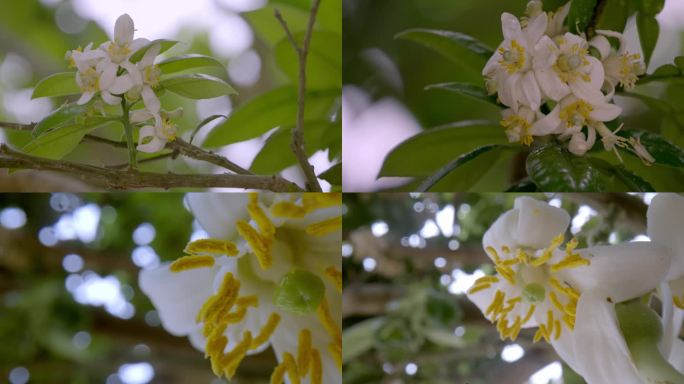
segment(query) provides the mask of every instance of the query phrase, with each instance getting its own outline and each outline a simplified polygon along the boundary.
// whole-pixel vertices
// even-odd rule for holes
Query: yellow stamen
[[[322,365],[320,353],[317,349],[313,349],[311,355],[311,366],[312,364],[311,373],[311,384],[322,384]]]
[[[317,310],[317,314],[320,321],[323,325],[326,330],[331,337],[336,340],[341,340],[341,332],[337,324],[333,318],[331,314],[329,309],[329,305],[326,298],[323,298]]]
[[[297,205],[291,202],[283,201],[278,202],[271,206],[271,211],[272,215],[276,217],[289,218],[302,218],[305,216],[307,211],[304,207]]]
[[[207,324],[215,324],[229,313],[238,297],[240,286],[240,282],[233,277],[232,273],[227,273],[217,294],[216,293],[216,298],[205,310],[202,317]],[[204,331],[208,331],[206,327]]]
[[[266,323],[262,328],[259,333],[253,341],[250,349],[257,349],[261,345],[271,338],[281,319],[280,315],[276,313],[272,313]]]
[[[244,221],[238,221],[236,224],[239,235],[247,241],[258,260],[260,267],[265,270],[269,268],[272,264],[272,257],[271,253],[272,239],[268,239],[260,235],[254,228]]]
[[[291,384],[300,384],[299,376],[297,374],[297,368],[296,363],[293,356],[288,352],[283,353],[283,360],[275,369],[271,377],[271,384],[279,384],[283,383],[285,374],[287,373],[288,378]]]
[[[532,316],[536,308],[536,306],[535,304],[531,304],[528,310],[528,311],[522,321],[522,325],[523,324],[527,323]]]
[[[331,343],[330,345],[329,343],[328,349],[331,355],[332,355],[339,370],[342,370],[342,348],[341,343],[339,344],[335,343]]]
[[[245,356],[251,344],[252,340],[252,336],[250,331],[245,331],[243,334],[243,338],[234,348],[234,349],[227,353],[221,358],[220,362],[223,372],[228,379],[231,379],[234,375],[240,363]]]
[[[563,269],[576,268],[576,267],[590,265],[590,260],[581,257],[576,255],[572,255],[565,258],[559,262],[551,266],[551,271],[556,272]]]
[[[495,276],[483,276],[476,280],[475,284],[484,283],[492,283],[499,282],[499,279]]]
[[[302,196],[302,204],[307,213],[315,210],[343,204],[342,203],[342,198],[340,193],[307,193]]]
[[[175,260],[170,266],[170,271],[176,273],[187,270],[199,268],[205,268],[214,266],[215,258],[211,256],[184,256],[180,258]]]
[[[208,254],[213,255],[223,255],[234,256],[238,254],[238,250],[235,244],[229,241],[217,239],[201,239],[192,242],[187,245],[184,252],[194,255]]]
[[[513,270],[508,267],[507,267],[500,265],[496,265],[494,269],[512,285],[516,284],[515,283]]]
[[[325,271],[326,276],[327,276],[332,280],[335,285],[337,291],[340,293],[342,292],[342,272],[336,268],[331,266],[332,267],[328,267]]]
[[[243,307],[247,307],[251,306],[254,307],[258,307],[259,303],[259,298],[255,295],[251,295],[249,296],[243,296],[238,298],[236,302],[236,305]]]
[[[466,292],[469,294],[473,294],[483,290],[487,289],[491,287],[491,284],[489,283],[478,284],[476,283]]]
[[[679,298],[681,297],[674,296],[673,299],[674,305],[679,308],[682,309],[684,309],[684,298]]]
[[[561,324],[559,320],[555,320],[554,325],[555,323],[555,332],[554,339],[557,340],[560,338],[562,331],[562,329]]]
[[[309,370],[310,364],[310,359],[312,351],[311,336],[311,330],[305,329],[299,333],[298,346],[297,358],[298,366],[298,373],[300,377],[306,376]]]
[[[321,237],[340,229],[342,225],[342,216],[336,216],[316,223],[311,224],[306,227],[306,233],[310,235]]]
[[[275,227],[271,221],[262,209],[260,205],[258,199],[258,193],[249,193],[249,202],[247,206],[247,209],[251,217],[257,224],[262,234],[272,235],[275,234]]]

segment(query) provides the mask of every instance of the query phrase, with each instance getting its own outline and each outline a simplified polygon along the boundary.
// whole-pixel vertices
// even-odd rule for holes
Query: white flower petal
[[[502,246],[507,246],[513,249],[517,248],[520,245],[515,237],[519,214],[519,210],[512,209],[500,216],[485,233],[482,240],[484,250],[490,247],[494,248],[497,252],[501,251]],[[487,253],[488,256],[493,259],[491,254]]]
[[[590,261],[591,265],[561,270],[566,281],[582,292],[593,290],[599,288],[615,303],[620,302],[640,296],[656,288],[666,275],[670,265],[671,258],[669,252],[664,248],[652,242],[636,242],[605,246],[598,246],[574,251]]]
[[[521,78],[522,94],[527,104],[531,109],[536,110],[540,107],[541,99],[541,93],[535,77],[533,71],[529,71]]]
[[[599,51],[601,60],[603,60],[609,56],[611,51],[611,47],[610,43],[606,37],[601,35],[598,35],[590,40],[590,45],[594,47]]]
[[[187,195],[187,202],[193,214],[203,229],[207,231],[211,237],[230,240],[234,240],[237,235],[235,224],[236,220],[249,220],[249,215],[247,211],[248,195],[244,194],[220,193],[191,193]]]
[[[588,384],[604,384],[609,383],[632,384],[644,384],[637,371],[618,325],[614,305],[605,300],[606,294],[598,291],[583,292],[580,297],[577,308],[577,317],[573,333],[575,357],[579,370]]]
[[[153,64],[156,57],[159,53],[161,46],[160,44],[155,44],[149,48],[145,53],[139,64],[140,67],[144,68]]]
[[[131,50],[131,54],[135,53],[136,51],[150,43],[150,40],[149,40],[145,38],[136,38],[138,39],[134,39],[130,46]]]
[[[142,270],[139,275],[139,284],[141,289],[151,300],[158,312],[164,328],[169,332],[177,336],[187,335],[195,329],[197,325],[195,321],[197,314],[206,300],[213,292],[213,282],[216,271],[214,268],[202,268],[183,271],[175,274],[169,270],[169,263],[156,269]]]
[[[673,341],[671,353],[667,361],[680,373],[684,374],[684,341],[678,338]]]
[[[139,109],[132,111],[130,115],[130,121],[133,123],[139,123],[153,118],[154,116],[149,110],[145,109]],[[152,129],[154,129],[153,126]]]
[[[515,200],[515,209],[519,211],[518,222],[515,231],[515,238],[521,245],[535,249],[542,249],[548,247],[554,238],[560,234],[564,234],[571,220],[569,215],[565,210],[550,205],[545,202],[528,197],[520,197]]]
[[[613,120],[619,116],[622,112],[622,108],[614,104],[608,103],[593,105],[593,109],[589,115],[591,119],[596,121],[607,122]]]
[[[539,85],[546,96],[551,100],[558,101],[564,98],[570,93],[570,89],[556,74],[553,69],[541,69],[534,72]]]
[[[153,89],[149,86],[143,86],[142,93],[142,97],[145,105],[147,109],[148,109],[153,113],[158,113],[160,109],[160,102],[155,93]]]
[[[530,133],[534,135],[539,136],[547,135],[553,133],[559,133],[563,128],[559,115],[560,109],[558,105],[548,114],[534,123],[531,129]]]
[[[530,48],[534,47],[535,45],[546,31],[548,23],[548,17],[546,13],[542,13],[536,17],[530,19],[527,27],[525,32],[526,32],[528,38],[527,43]]]
[[[117,105],[121,103],[121,98],[115,96],[110,93],[111,92],[106,91],[102,91],[100,95],[105,102],[110,105]]]
[[[128,74],[134,85],[142,85],[143,83],[142,75],[139,68],[134,64],[133,64],[128,61],[125,61],[121,63],[122,68],[123,67],[127,70]]]
[[[130,90],[133,85],[133,81],[131,79],[129,75],[124,75],[116,78],[114,82],[108,90],[114,94],[122,94]]]
[[[501,16],[501,22],[503,35],[505,40],[510,40],[515,39],[521,35],[522,31],[520,23],[517,17],[509,13],[503,13]]]
[[[521,73],[514,73],[506,78],[501,84],[499,89],[498,96],[500,100],[503,104],[512,108],[517,109],[518,107],[519,94],[518,89],[520,85],[519,82],[521,78]]]
[[[95,94],[95,92],[89,91],[85,92],[84,92],[77,102],[78,105],[82,105],[88,103],[92,98]]]
[[[116,42],[121,45],[127,45],[131,43],[133,39],[134,31],[134,23],[131,17],[127,14],[122,14],[116,21],[115,26],[115,30],[114,34]]]
[[[156,136],[152,136],[151,140],[145,144],[141,144],[139,143],[136,147],[138,151],[148,153],[155,153],[160,151],[164,148],[166,144],[166,140],[164,140]]]
[[[661,193],[653,198],[647,212],[647,219],[648,227],[647,232],[652,241],[660,244],[668,249],[673,255],[673,260],[672,265],[667,277],[668,281],[684,275],[684,237],[681,230],[684,226],[684,198],[680,195],[672,193]]]
[[[116,79],[116,75],[118,67],[115,65],[109,65],[104,68],[99,80],[99,85],[101,90],[106,90],[110,88],[114,83]]]
[[[582,131],[578,131],[571,135],[571,139],[568,145],[568,150],[572,153],[578,156],[582,156],[594,146],[596,137],[596,130],[590,127],[588,130],[588,138]]]
[[[575,341],[573,333],[565,328],[558,339],[551,338],[550,342],[556,352],[567,365],[580,375],[582,375],[582,366],[578,365],[575,348]]]

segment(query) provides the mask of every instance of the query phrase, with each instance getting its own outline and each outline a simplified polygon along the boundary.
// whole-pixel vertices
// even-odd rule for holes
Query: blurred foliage
[[[485,231],[503,212],[512,208],[515,198],[521,194],[378,193],[374,194],[345,194],[343,201],[348,211],[344,217],[343,250],[344,292],[343,318],[344,336],[344,383],[473,383],[523,384],[534,373],[559,358],[547,343],[532,344],[533,332],[524,330],[516,342],[525,350],[525,356],[518,361],[507,363],[499,357],[504,347],[513,343],[501,341],[495,327],[489,323],[459,289],[467,289],[467,282],[475,271],[493,272],[489,260],[482,249],[481,240]],[[632,195],[602,195],[524,194],[543,200],[556,200],[575,220],[565,237],[576,236],[581,247],[592,245],[626,241],[645,231],[645,222],[633,218],[644,217],[646,207],[641,197]],[[583,383],[566,367],[564,374],[571,383]],[[429,222],[437,223],[439,230],[426,231]],[[409,374],[407,366],[415,363],[417,370]],[[453,216],[445,214],[453,208]]]

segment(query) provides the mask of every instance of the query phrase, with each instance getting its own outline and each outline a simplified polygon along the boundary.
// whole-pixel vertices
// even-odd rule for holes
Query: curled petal
[[[563,129],[559,116],[560,110],[558,104],[549,114],[538,120],[534,123],[531,129],[531,134],[538,136],[542,136],[547,135],[553,133],[559,133],[559,130]]]
[[[89,91],[85,92],[84,92],[77,102],[78,105],[82,105],[87,103],[92,99],[95,94],[95,92]]]
[[[152,88],[148,86],[144,86],[142,89],[142,96],[145,106],[153,113],[158,113],[160,109],[160,102]]]
[[[607,122],[615,119],[619,116],[622,111],[622,108],[614,104],[608,103],[601,103],[593,106],[593,110],[589,113],[590,118],[595,121]]]
[[[590,41],[590,45],[594,47],[599,51],[601,60],[603,60],[609,56],[611,51],[611,47],[610,43],[606,37],[601,35],[597,35]]]
[[[573,333],[574,348],[577,352],[574,357],[580,371],[588,384],[618,383],[623,384],[644,384],[632,360],[631,356],[619,327],[613,303],[606,301],[606,294],[599,291],[589,291],[583,293],[580,297],[577,308],[577,316]]]
[[[138,151],[149,153],[155,153],[161,151],[165,146],[166,140],[160,138],[156,136],[152,136],[152,139],[148,142],[144,144],[140,144],[136,147]]]
[[[590,260],[590,265],[563,270],[563,275],[566,281],[576,288],[583,292],[600,288],[614,304],[640,296],[656,288],[664,278],[670,266],[671,258],[670,253],[664,248],[652,242],[634,242],[607,246],[598,246],[574,251],[584,258]]]
[[[149,110],[145,109],[139,109],[132,111],[130,115],[130,121],[133,123],[138,123],[152,119],[154,116]]]
[[[682,229],[684,226],[684,197],[673,193],[661,193],[653,198],[647,212],[647,221],[648,225],[647,233],[653,242],[660,244],[673,254],[673,260],[672,265],[667,277],[669,281],[684,275],[684,236],[682,236]]]
[[[111,105],[116,105],[120,104],[121,100],[120,98],[113,95],[110,92],[106,91],[102,91],[101,94],[102,99],[108,104]]]
[[[160,44],[155,44],[149,48],[145,53],[139,64],[141,66],[140,67],[144,68],[153,64],[156,57],[159,53],[161,47]]]
[[[579,156],[583,156],[589,150],[594,146],[596,137],[596,130],[590,127],[588,130],[588,134],[585,138],[585,134],[583,132],[579,131],[573,134],[570,141],[568,146],[568,150],[572,153]]]

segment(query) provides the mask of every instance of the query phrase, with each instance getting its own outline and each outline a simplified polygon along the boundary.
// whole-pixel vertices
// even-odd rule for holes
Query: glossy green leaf
[[[570,31],[578,34],[586,31],[587,28],[594,15],[594,12],[597,0],[573,0],[571,4],[566,22]]]
[[[340,34],[332,32],[316,31],[312,36],[307,59],[306,84],[308,90],[319,90],[341,88],[342,80],[342,51],[341,47],[342,39]],[[277,65],[296,85],[299,80],[299,67],[298,56],[288,39],[284,38],[275,45],[274,52]],[[300,47],[304,37],[304,31],[293,34]]]
[[[189,75],[180,75],[166,78],[160,81],[160,85],[165,89],[181,96],[193,99],[205,99],[228,95],[237,93],[234,88],[224,81],[215,77],[203,74],[191,74]]]
[[[139,62],[147,51],[151,47],[156,44],[160,44],[160,54],[168,50],[177,44],[178,44],[178,41],[169,40],[165,39],[158,39],[152,41],[148,44],[144,46],[137,51],[132,54],[129,60],[130,62],[135,63]]]
[[[487,145],[475,149],[456,158],[445,165],[419,185],[417,189],[418,192],[424,192],[428,191],[448,174],[460,167],[476,159],[480,156],[497,149],[501,149],[503,146],[495,145]]]
[[[629,0],[611,0],[602,2],[601,13],[597,20],[596,29],[616,31],[622,33],[624,30],[627,20],[630,15]]]
[[[674,167],[684,167],[684,149],[681,148],[673,144],[664,137],[658,134],[647,131],[631,130],[626,131],[621,131],[620,135],[624,137],[631,137],[639,140],[640,142],[656,161],[656,164]]]
[[[32,131],[32,135],[36,137],[55,129],[69,125],[75,124],[75,119],[89,109],[85,106],[69,103],[65,103],[58,108],[35,125]]]
[[[639,7],[639,11],[645,15],[651,16],[655,16],[659,14],[663,9],[665,4],[665,0],[638,0]]]
[[[535,192],[539,192],[537,185],[529,179],[527,178],[515,184],[508,188],[505,192],[514,193],[519,193],[528,192],[526,193]]]
[[[666,81],[678,79],[684,79],[684,76],[682,76],[682,72],[684,69],[681,69],[674,65],[670,64],[665,64],[665,65],[658,67],[652,74],[644,76],[638,80],[638,84],[644,84],[653,81]]]
[[[458,82],[452,82],[448,83],[444,83],[429,85],[424,89],[428,90],[439,89],[449,91],[481,100],[501,108],[503,108],[503,106],[497,102],[497,96],[489,95],[486,90],[482,87],[474,84]]]
[[[379,177],[392,176],[427,176],[432,174],[445,164],[462,154],[488,144],[502,144],[506,142],[506,137],[503,130],[498,123],[486,121],[462,121],[424,131],[406,140],[395,147],[385,158]]]
[[[656,192],[652,185],[642,178],[633,173],[625,168],[624,166],[620,165],[612,168],[612,170],[621,183],[627,187],[627,191],[634,192]]]
[[[76,72],[62,72],[60,73],[53,74],[44,78],[37,83],[33,91],[31,98],[61,96],[80,94],[81,90],[75,80]]]
[[[486,62],[494,54],[494,50],[470,36],[457,32],[441,30],[421,29],[410,29],[396,35],[396,38],[415,42],[435,51],[459,65],[463,65],[474,72],[480,73]]]
[[[96,119],[94,120],[87,120],[82,123],[77,123],[60,127],[61,128],[54,129],[39,136],[27,144],[23,149],[24,152],[35,156],[53,159],[60,159],[70,153],[76,148],[87,133],[97,128],[110,123],[113,126],[118,123]]]
[[[441,191],[445,192],[452,191],[485,192],[500,191],[505,190],[509,185],[508,181],[515,157],[519,155],[513,151],[502,146],[487,152],[461,165],[449,173],[433,186],[430,190],[436,192]]]
[[[648,65],[649,63],[659,37],[660,29],[658,22],[654,16],[650,16],[640,12],[637,15],[636,22],[637,20],[637,28],[642,49],[644,56],[644,62]]]
[[[557,145],[548,145],[534,150],[527,158],[526,167],[528,174],[534,183],[544,192],[600,192],[606,190],[606,183],[601,178],[599,170],[592,166],[586,157],[575,156],[563,148]]]
[[[297,92],[294,86],[285,86],[262,94],[249,101],[235,110],[226,121],[215,127],[208,135],[203,145],[207,147],[214,147],[226,145],[250,139],[259,136],[276,127],[291,127],[295,125],[297,110]],[[306,100],[305,117],[306,121],[329,119],[330,114],[334,112],[334,106],[340,94],[338,89],[333,91],[310,92],[307,96]]]
[[[224,68],[224,65],[213,57],[196,54],[188,54],[186,55],[176,56],[160,62],[157,64],[163,74],[165,74],[177,72],[195,68],[208,67],[219,67]]]
[[[271,135],[255,158],[250,168],[252,172],[259,174],[270,174],[277,173],[290,166],[296,164],[297,160],[290,147],[292,128],[285,129],[281,129]],[[321,139],[326,130],[333,129],[340,129],[339,124],[324,121],[306,122],[304,132],[304,137],[307,155],[310,156],[323,147]]]
[[[342,185],[342,163],[337,163],[322,173],[318,175],[318,177],[328,182],[332,185],[336,185],[338,186]]]

